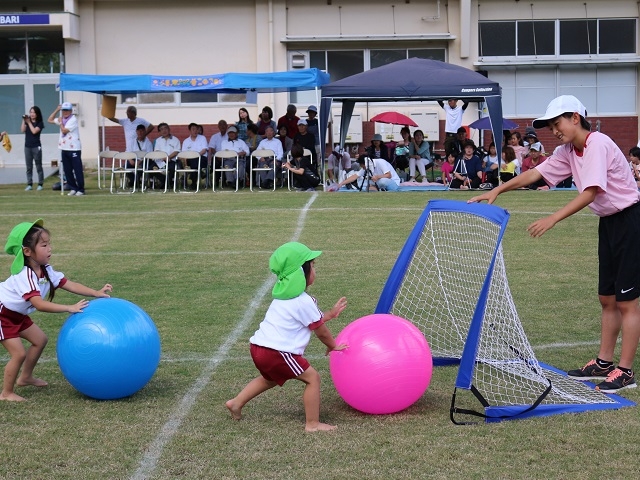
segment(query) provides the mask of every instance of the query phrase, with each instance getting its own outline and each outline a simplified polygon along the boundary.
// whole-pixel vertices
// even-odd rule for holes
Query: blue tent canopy
[[[343,105],[341,121],[341,134],[340,145],[344,144],[350,119],[356,102],[381,102],[404,101],[439,100],[452,98],[463,99],[470,101],[483,101],[487,103],[491,127],[498,149],[500,149],[502,134],[502,113],[501,90],[499,84],[476,72],[463,67],[435,60],[415,58],[398,61],[351,76],[326,85],[322,89],[322,102],[320,119],[321,125],[320,131],[325,132],[332,101],[341,101]]]
[[[315,68],[282,72],[262,73],[231,73],[191,76],[126,75],[106,75],[60,74],[60,91],[82,91],[102,94],[128,92],[134,91],[140,93],[195,91],[222,93],[242,93],[249,92],[266,93],[289,92],[301,90],[312,90],[330,82],[329,75]]]

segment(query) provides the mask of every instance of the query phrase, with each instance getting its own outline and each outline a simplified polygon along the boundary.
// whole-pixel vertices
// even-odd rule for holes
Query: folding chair
[[[229,172],[236,172],[236,184],[235,191],[238,192],[239,178],[239,157],[237,152],[230,150],[223,150],[221,151],[216,151],[214,155],[213,174],[212,189],[215,193],[215,176],[216,172],[221,172],[220,183],[221,190],[223,188],[224,178],[225,177],[224,173]],[[216,159],[220,159],[220,166],[216,167]],[[229,163],[235,161],[235,167],[230,166]],[[227,161],[227,165],[225,165],[225,160]]]
[[[98,162],[98,188],[101,189],[106,185],[106,178],[107,172],[112,170],[114,156],[119,152],[116,151],[106,150],[99,153]]]
[[[254,172],[258,172],[256,176],[258,187],[260,187],[259,172],[268,172],[273,171],[274,175],[273,182],[273,189],[275,192],[276,184],[276,164],[275,151],[268,149],[262,149],[260,150],[256,150],[251,154],[250,163],[250,190],[253,191],[253,186]],[[260,158],[264,157],[272,157],[273,166],[271,167],[267,166],[261,167],[258,166],[254,167],[254,157],[257,165]]]
[[[112,163],[110,187],[110,193],[125,193],[130,194],[135,192],[137,179],[138,179],[138,158],[136,152],[119,152],[114,155]],[[131,190],[127,190],[126,185],[127,177],[133,174],[133,181]],[[135,167],[131,168],[127,168],[129,161],[133,161]]]
[[[142,177],[141,182],[142,180],[141,192],[145,192],[148,188],[146,181],[150,181],[155,189],[155,184],[157,179],[157,175],[160,174],[164,175],[164,189],[162,193],[166,193],[168,186],[168,173],[169,159],[168,154],[162,151],[147,152],[143,160],[142,172],[141,173]],[[156,161],[161,161],[165,163],[162,168],[157,167]]]
[[[178,177],[182,176],[183,189],[180,192],[186,193],[195,193],[199,192],[200,182],[200,177],[201,157],[199,153],[194,151],[181,151],[176,158],[176,167],[174,175],[173,189],[174,193],[178,193],[177,187],[178,181]],[[195,190],[192,192],[187,191],[187,178],[189,174],[195,175],[196,183]],[[193,160],[197,158],[197,168],[192,168],[189,164],[189,160]]]

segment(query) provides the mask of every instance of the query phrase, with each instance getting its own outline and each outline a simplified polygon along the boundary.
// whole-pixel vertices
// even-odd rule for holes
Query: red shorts
[[[306,371],[310,366],[309,362],[302,356],[286,352],[279,351],[265,347],[252,344],[250,346],[250,352],[255,365],[265,379],[276,383],[281,386],[288,380],[296,378]]]
[[[0,341],[13,338],[19,338],[21,332],[33,325],[31,318],[27,315],[21,314],[8,309],[4,305],[0,304]]]

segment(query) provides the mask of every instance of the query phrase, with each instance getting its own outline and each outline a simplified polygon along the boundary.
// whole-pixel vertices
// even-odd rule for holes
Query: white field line
[[[241,320],[217,351],[208,361],[200,375],[184,396],[148,448],[140,463],[138,468],[131,478],[135,480],[148,478],[154,471],[165,447],[171,440],[192,408],[198,396],[208,384],[218,365],[227,358],[229,352],[252,322],[256,311],[264,298],[269,292],[275,282],[274,278],[271,274],[257,290],[252,300],[245,311]],[[297,241],[302,233],[308,211],[318,196],[315,192],[302,209],[298,218],[296,229],[290,241]]]

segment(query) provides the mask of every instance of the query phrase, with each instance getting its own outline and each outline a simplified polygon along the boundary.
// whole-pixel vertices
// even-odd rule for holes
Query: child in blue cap
[[[332,351],[345,349],[346,345],[337,345],[325,322],[338,317],[346,307],[347,301],[345,297],[340,298],[331,309],[324,313],[318,308],[316,300],[305,292],[307,286],[312,285],[315,279],[315,259],[323,252],[311,250],[299,242],[289,242],[279,247],[272,255],[269,263],[270,269],[278,278],[272,290],[273,300],[258,329],[250,339],[250,349],[252,358],[261,375],[250,381],[237,396],[225,403],[233,419],[240,420],[242,409],[246,403],[258,395],[278,385],[282,386],[288,379],[297,379],[306,384],[303,396],[306,420],[305,430],[310,432],[332,430],[338,427],[319,422],[320,404],[320,376],[303,355],[313,332],[327,348],[327,354]]]
[[[11,276],[5,281],[0,283],[0,342],[9,353],[10,357],[4,371],[4,377],[0,400],[15,401],[26,400],[14,392],[14,385],[43,387],[48,384],[44,380],[33,377],[33,371],[47,343],[47,337],[28,315],[36,310],[54,313],[66,312],[73,313],[80,312],[89,303],[84,299],[73,305],[63,305],[52,302],[56,289],[60,288],[79,295],[98,297],[107,297],[112,288],[108,283],[99,290],[94,290],[81,284],[68,280],[62,273],[55,271],[49,263],[51,255],[51,248],[49,231],[43,227],[43,221],[39,219],[32,223],[28,222],[20,223],[12,229],[5,246],[5,252],[16,257],[11,266]],[[22,343],[23,338],[31,344],[26,351]]]

